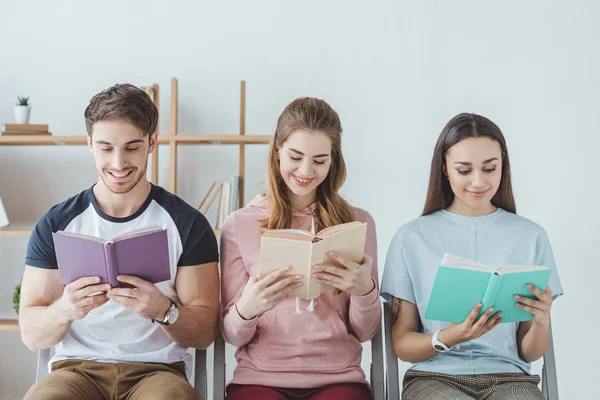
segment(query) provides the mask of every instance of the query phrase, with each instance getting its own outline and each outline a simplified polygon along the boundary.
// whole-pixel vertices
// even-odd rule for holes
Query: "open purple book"
[[[82,277],[93,276],[99,276],[102,283],[108,283],[113,287],[131,287],[131,285],[120,282],[115,278],[119,275],[128,275],[135,276],[154,284],[171,279],[167,231],[158,227],[151,227],[135,231],[116,237],[111,240],[106,240],[92,236],[60,231],[53,233],[53,238],[61,283],[66,285]]]

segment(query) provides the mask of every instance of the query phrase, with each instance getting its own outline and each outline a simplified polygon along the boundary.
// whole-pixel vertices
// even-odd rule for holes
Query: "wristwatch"
[[[436,330],[438,331],[435,331],[432,337],[432,347],[437,351],[441,353],[442,353],[450,351],[453,347],[449,347],[445,344],[438,340],[438,335],[441,330]]]
[[[158,320],[152,319],[152,322],[156,322],[161,325],[165,326],[169,326],[176,322],[177,319],[179,315],[179,310],[176,304],[173,300],[169,298],[171,304],[169,308],[166,312],[164,319],[162,321]]]

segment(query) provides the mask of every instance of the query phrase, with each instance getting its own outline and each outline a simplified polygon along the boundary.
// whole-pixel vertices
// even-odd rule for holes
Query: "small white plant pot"
[[[15,120],[17,124],[28,124],[29,122],[30,116],[31,106],[22,106],[18,105],[14,107],[14,110]]]

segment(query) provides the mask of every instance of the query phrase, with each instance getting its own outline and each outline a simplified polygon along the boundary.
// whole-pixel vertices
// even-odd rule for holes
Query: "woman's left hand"
[[[527,288],[536,296],[538,300],[531,299],[518,295],[513,296],[519,301],[516,303],[518,307],[533,314],[533,321],[540,324],[547,324],[550,320],[550,311],[553,303],[552,296],[552,292],[548,285],[543,292],[538,288],[528,283]]]
[[[371,292],[375,287],[371,274],[373,259],[365,253],[361,265],[345,259],[330,251],[328,255],[342,265],[343,267],[331,265],[315,265],[314,268],[317,272],[312,274],[318,282],[326,284],[356,296],[363,296]]]

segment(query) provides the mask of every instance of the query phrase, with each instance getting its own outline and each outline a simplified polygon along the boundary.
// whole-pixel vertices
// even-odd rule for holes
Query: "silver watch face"
[[[174,305],[172,305],[167,312],[166,319],[167,323],[172,324],[177,320],[179,313],[179,309]]]

